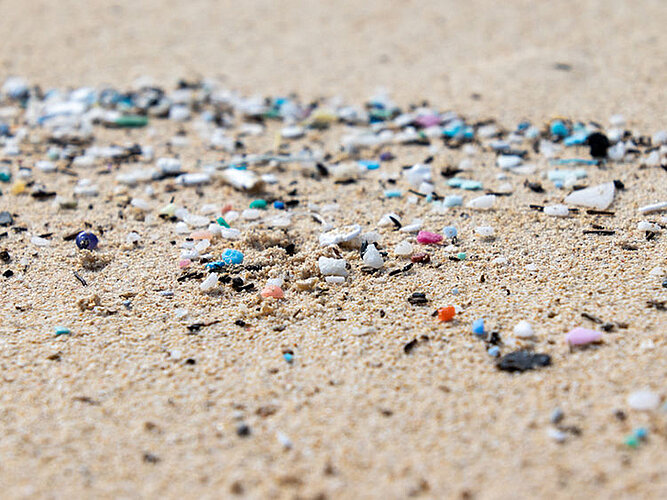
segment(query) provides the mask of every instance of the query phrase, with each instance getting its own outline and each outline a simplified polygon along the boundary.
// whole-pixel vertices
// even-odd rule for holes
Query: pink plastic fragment
[[[205,230],[198,230],[200,231],[195,231],[191,233],[190,237],[194,240],[203,240],[205,239],[210,240],[213,238],[213,234],[209,231]]]
[[[266,285],[261,292],[261,296],[265,298],[270,297],[277,298],[275,299],[280,299],[284,297],[284,292],[279,286],[275,285]]]
[[[182,268],[186,268],[190,266],[192,262],[190,259],[183,259],[179,261],[179,267]]]
[[[427,231],[420,231],[417,236],[417,242],[421,244],[438,244],[443,240],[443,236],[440,234]]]
[[[566,338],[567,342],[571,345],[585,345],[590,343],[599,342],[602,338],[603,334],[600,332],[580,327],[576,327],[566,334]]]
[[[441,120],[440,116],[436,115],[424,115],[418,117],[415,121],[418,125],[424,128],[434,126],[439,124]]]

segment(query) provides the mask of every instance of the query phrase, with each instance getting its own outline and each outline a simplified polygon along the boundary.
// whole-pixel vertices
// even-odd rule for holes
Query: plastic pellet
[[[249,204],[249,208],[252,209],[262,209],[266,208],[267,204],[266,200],[262,199],[257,199],[253,201]]]
[[[94,250],[98,245],[98,239],[93,233],[89,232],[82,232],[77,235],[75,242],[78,248],[81,249]]]

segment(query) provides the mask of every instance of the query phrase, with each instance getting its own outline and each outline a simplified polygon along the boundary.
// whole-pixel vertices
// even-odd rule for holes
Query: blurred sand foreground
[[[648,385],[665,397],[665,313],[646,309],[646,299],[664,297],[664,289],[647,272],[665,264],[666,235],[650,243],[636,234],[637,206],[666,198],[663,170],[617,164],[609,170],[591,169],[591,184],[621,178],[628,188],[614,207],[619,217],[603,221],[619,230],[616,240],[581,239],[582,219],[546,223],[525,206],[542,199],[527,190],[502,202],[510,209],[458,221],[467,229],[489,221],[504,232],[498,242],[477,248],[480,258],[458,268],[426,269],[385,285],[361,275],[353,287],[334,290],[326,299],[303,293],[289,307],[305,309],[299,320],[253,319],[247,329],[237,325],[237,295],[224,299],[202,296],[195,281],[180,284],[173,302],[154,293],[177,284],[170,225],[157,226],[158,238],[136,253],[116,251],[130,230],[149,231],[137,220],[118,221],[107,176],[95,208],[54,215],[46,203],[39,213],[30,197],[0,197],[0,209],[15,211],[32,230],[68,234],[84,221],[106,226],[106,249],[114,249],[114,264],[89,276],[88,289],[71,277],[77,249],[59,239],[52,251],[36,251],[13,233],[1,244],[33,260],[29,274],[0,283],[0,498],[229,498],[405,498],[666,498],[665,414],[619,413],[629,392]],[[424,100],[473,118],[495,118],[510,127],[525,117],[541,124],[555,114],[607,123],[612,114],[623,113],[630,127],[649,134],[666,127],[667,7],[665,0],[535,1],[458,0],[352,1],[0,0],[0,80],[13,73],[43,87],[108,84],[125,87],[144,74],[168,88],[180,78],[215,77],[244,94],[279,95],[294,91],[305,97],[340,95],[356,105],[384,85],[401,105]],[[489,312],[507,329],[520,317],[537,318],[542,339],[540,346],[554,355],[554,368],[514,377],[495,370],[482,348],[451,327],[446,341],[423,343],[408,357],[402,346],[419,334],[446,331],[424,310],[410,310],[404,296],[418,288],[445,298],[455,282],[474,314]],[[628,330],[614,331],[602,348],[569,353],[558,339],[581,319],[582,309],[610,320],[628,322]],[[366,225],[376,223],[377,204],[351,187],[335,187],[341,205]],[[153,140],[160,156],[177,126],[157,121],[157,136],[147,138],[144,131],[98,131],[102,143]],[[546,435],[550,414],[558,404],[566,411],[566,423],[582,433],[560,446]],[[86,293],[97,293],[120,313],[105,318],[81,313],[74,303]],[[221,321],[196,335],[186,335],[184,321],[174,320],[174,307],[184,303],[198,319]],[[538,261],[540,272],[524,279],[526,273],[487,269],[486,263],[499,254],[508,255],[516,270]],[[249,203],[244,194],[209,185],[200,201]],[[653,432],[643,448],[631,451],[621,444],[627,432],[642,424]],[[299,195],[319,204],[331,202],[318,184],[300,180]],[[360,337],[349,332],[358,319],[378,325],[377,334]],[[189,166],[201,158],[218,159],[218,153],[192,148],[182,155]],[[55,340],[51,334],[54,320],[73,326],[73,337]],[[295,364],[285,364],[280,348],[299,345]],[[634,254],[620,248],[627,233],[642,247]],[[240,438],[234,430],[241,419],[252,425],[252,436]],[[132,312],[120,306],[120,294],[134,292]],[[60,176],[51,186],[65,191],[73,181]],[[421,150],[400,157],[406,163],[423,160]],[[191,202],[192,191],[179,190],[176,203]],[[497,182],[492,169],[481,169],[485,184]],[[261,152],[271,144],[247,140]],[[172,195],[160,192],[162,205]],[[306,221],[294,234],[306,233]]]

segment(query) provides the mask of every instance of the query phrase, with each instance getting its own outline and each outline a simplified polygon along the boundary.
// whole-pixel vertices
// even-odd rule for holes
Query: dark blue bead
[[[76,244],[79,249],[85,249],[92,250],[96,248],[98,244],[98,239],[93,233],[89,232],[82,232],[77,235],[76,240]]]

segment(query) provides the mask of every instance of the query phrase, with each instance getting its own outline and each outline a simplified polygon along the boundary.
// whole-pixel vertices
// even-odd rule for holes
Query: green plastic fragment
[[[265,209],[267,205],[267,204],[266,200],[262,199],[258,199],[254,200],[250,203],[249,208],[254,209]]]
[[[637,448],[639,445],[639,439],[634,435],[630,435],[625,439],[624,443],[628,446],[632,448]]]
[[[218,224],[226,228],[230,228],[229,224],[225,221],[223,217],[220,217],[216,220]]]
[[[138,115],[124,115],[114,121],[114,124],[119,127],[132,128],[145,127],[148,123],[148,118],[144,116]]]
[[[462,260],[466,259],[467,256],[465,252],[461,252],[457,254],[457,258],[460,260]]]
[[[70,334],[71,332],[70,328],[59,326],[55,328],[55,335],[57,336],[61,335]]]

